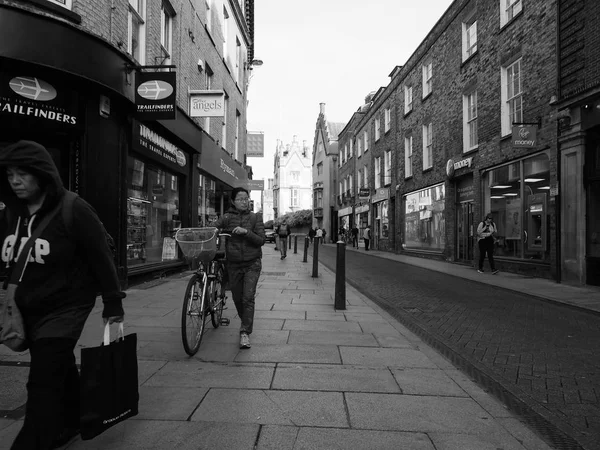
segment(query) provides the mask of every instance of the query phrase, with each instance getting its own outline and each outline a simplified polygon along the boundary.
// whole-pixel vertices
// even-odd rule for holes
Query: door
[[[473,228],[473,201],[468,201],[457,204],[457,260],[464,262],[471,262],[473,259],[474,233]]]

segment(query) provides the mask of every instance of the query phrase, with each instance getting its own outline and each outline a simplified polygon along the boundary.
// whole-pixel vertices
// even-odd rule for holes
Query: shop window
[[[145,0],[129,0],[128,21],[128,43],[127,52],[140,64],[145,64],[145,21],[146,9]]]
[[[174,174],[135,158],[129,156],[128,161],[127,235],[127,253],[128,267],[144,264],[179,259],[174,239],[174,233],[181,226],[179,208],[179,178]]]
[[[380,238],[387,239],[389,236],[389,220],[388,213],[389,201],[385,200],[376,204],[376,214],[375,231],[376,235]]]
[[[497,256],[532,260],[549,261],[550,255],[550,237],[549,233],[550,215],[548,210],[550,183],[549,159],[546,152],[490,170],[484,177],[484,206],[483,214],[491,212],[498,229],[498,244],[495,252]]]
[[[404,249],[418,249],[440,251],[444,250],[445,246],[445,187],[443,183],[435,186],[408,194],[404,197],[405,207],[405,237],[403,245]]]
[[[205,175],[199,174],[198,195],[198,226],[203,227],[212,226],[218,219],[220,212],[220,204],[217,203],[217,199],[216,182]]]

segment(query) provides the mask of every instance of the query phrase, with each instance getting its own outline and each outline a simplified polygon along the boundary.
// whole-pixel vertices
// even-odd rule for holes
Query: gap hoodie
[[[33,246],[18,285],[15,300],[23,315],[29,340],[52,337],[65,337],[78,339],[87,318],[94,306],[97,292],[101,291],[104,304],[103,317],[123,315],[122,300],[126,295],[121,290],[112,254],[108,246],[102,225],[95,211],[86,201],[78,197],[73,204],[73,221],[70,232],[66,228],[61,210],[54,216]],[[56,206],[66,192],[55,164],[49,152],[40,144],[30,141],[19,141],[0,150],[0,201],[6,203],[5,220],[0,231],[2,264],[8,269],[7,281],[9,280],[20,248],[36,228],[42,218]],[[5,168],[15,166],[35,175],[46,194],[45,200],[40,209],[30,215],[26,204],[15,195],[8,181]]]

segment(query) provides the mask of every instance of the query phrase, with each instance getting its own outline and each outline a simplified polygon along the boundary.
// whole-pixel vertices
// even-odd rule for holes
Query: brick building
[[[173,238],[174,230],[181,226],[210,225],[228,205],[228,191],[251,177],[251,168],[245,164],[247,84],[253,60],[253,0],[133,0],[112,3],[99,0],[0,0],[0,88],[1,145],[20,139],[36,140],[45,145],[53,155],[66,186],[84,197],[95,207],[108,230],[117,240],[119,274],[125,284],[128,276],[179,267],[184,265]],[[149,74],[157,96],[173,97],[170,108],[175,118],[141,117],[136,103],[142,95],[135,82],[141,74]],[[204,95],[208,89],[222,101],[220,116],[191,118],[190,90]],[[175,72],[176,80],[160,81],[166,72]],[[149,109],[158,111],[151,98]]]
[[[552,96],[556,94],[556,0],[497,0],[491,1],[455,0],[403,66],[394,69],[389,85],[378,92],[363,122],[370,139],[372,167],[368,170],[374,182],[376,173],[381,192],[372,191],[371,209],[376,246],[380,249],[474,264],[477,257],[475,230],[485,214],[491,213],[498,227],[497,265],[500,269],[550,278],[558,278],[557,253],[558,226],[555,219],[560,208],[557,203],[558,172],[556,146],[556,109]],[[386,154],[390,149],[391,183],[386,178]],[[387,201],[387,238],[383,233],[384,201]],[[389,136],[385,130],[386,114],[390,119]]]
[[[600,36],[598,32],[600,25],[600,2],[580,0],[558,0],[558,54],[559,58],[557,104],[559,110],[557,117],[559,132],[559,164],[561,176],[558,186],[561,205],[559,222],[561,231],[559,248],[560,273],[562,281],[580,284],[600,285]]]

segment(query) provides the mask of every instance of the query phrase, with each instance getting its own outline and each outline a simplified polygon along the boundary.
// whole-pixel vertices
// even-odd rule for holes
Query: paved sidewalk
[[[129,290],[126,302],[126,333],[138,333],[139,349],[140,415],[119,424],[92,441],[75,441],[68,449],[196,449],[259,450],[342,449],[479,450],[546,449],[550,448],[499,402],[368,299],[348,285],[346,310],[333,310],[335,275],[320,265],[319,278],[311,278],[312,262],[302,263],[302,255],[290,253],[283,261],[271,246],[265,246],[262,275],[258,286],[256,316],[251,350],[238,349],[238,321],[232,301],[224,316],[231,318],[231,326],[213,330],[210,324],[199,353],[191,359],[183,351],[180,335],[180,307],[188,277],[175,277],[151,287],[141,286]],[[11,395],[1,401],[17,407],[24,403],[23,367],[2,365],[2,382],[12,380]],[[96,307],[84,331],[78,346],[97,346],[101,339],[101,307]],[[7,449],[21,425],[21,421],[0,418],[0,449]],[[0,352],[0,364],[28,360],[28,354],[18,355],[3,348]]]
[[[362,246],[358,249],[347,246],[347,251],[363,252],[368,255],[392,260],[448,274],[459,277],[516,291],[548,300],[600,313],[600,287],[590,286],[575,286],[540,278],[534,278],[506,272],[501,272],[494,276],[488,271],[481,275],[471,266],[415,256],[401,255],[388,252],[373,250],[366,252]],[[324,244],[330,246],[335,246],[335,244]]]

